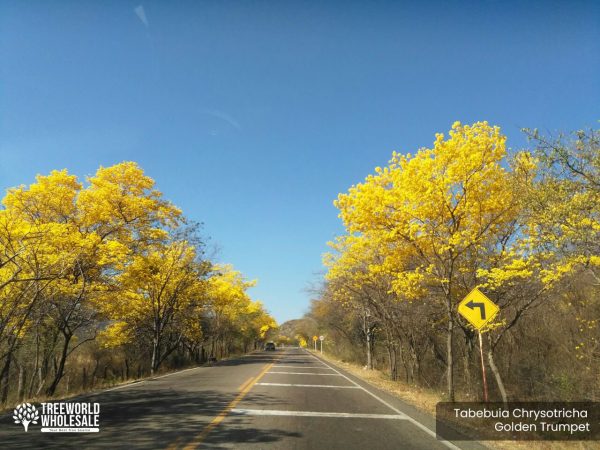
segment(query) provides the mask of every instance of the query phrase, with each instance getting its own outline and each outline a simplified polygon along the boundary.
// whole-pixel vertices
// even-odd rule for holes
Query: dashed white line
[[[324,376],[341,376],[341,374],[335,373],[319,373],[301,372],[297,372],[277,371],[268,371],[270,372],[266,372],[266,374],[279,374],[300,375],[305,375]]]
[[[266,416],[280,416],[303,417],[323,417],[344,418],[381,419],[406,420],[406,416],[402,414],[395,415],[389,414],[371,414],[349,413],[323,412],[299,411],[273,410],[247,409],[233,409],[229,411],[233,414],[243,415]]]
[[[277,364],[272,367],[277,368],[287,368],[306,369],[315,369],[332,370],[328,368],[323,366],[314,366],[294,365],[279,365]]]
[[[352,384],[351,386],[345,385],[340,386],[334,385],[327,385],[305,384],[295,384],[277,383],[259,382],[254,385],[263,386],[270,386],[293,387],[306,387],[325,388],[348,389],[360,389]]]

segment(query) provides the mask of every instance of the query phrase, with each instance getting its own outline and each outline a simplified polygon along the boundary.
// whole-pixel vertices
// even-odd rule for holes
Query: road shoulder
[[[394,394],[382,389],[369,381],[355,374],[343,367],[331,357],[323,357],[319,354],[309,350],[306,350],[309,354],[338,371],[351,381],[364,388],[368,393],[382,401],[403,414],[411,418],[414,424],[423,430],[427,429],[428,434],[435,436],[435,415],[430,413],[410,404],[405,400]],[[448,443],[447,447],[452,448],[459,448],[465,450],[481,450],[489,448],[479,442],[467,441],[458,442]]]

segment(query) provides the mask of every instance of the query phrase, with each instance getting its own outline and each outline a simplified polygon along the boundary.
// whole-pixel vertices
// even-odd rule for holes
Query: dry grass
[[[437,402],[443,401],[443,392],[411,386],[401,381],[392,381],[382,372],[378,370],[368,371],[359,365],[342,361],[327,353],[322,354],[314,353],[318,356],[337,365],[353,375],[427,413],[435,415]],[[485,445],[493,449],[502,450],[518,450],[522,449],[533,450],[579,450],[600,449],[600,442],[596,441],[558,442],[524,441],[520,442],[510,441],[484,441]]]
[[[392,381],[382,372],[378,370],[366,370],[358,365],[339,360],[328,354],[319,355],[325,359],[334,363],[354,375],[387,392],[428,413],[434,416],[437,402],[442,401],[442,393],[413,386],[410,386],[400,381]]]

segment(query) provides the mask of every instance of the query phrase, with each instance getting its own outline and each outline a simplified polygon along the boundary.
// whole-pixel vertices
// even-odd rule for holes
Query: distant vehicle
[[[275,343],[273,342],[267,342],[265,346],[265,350],[268,351],[275,351],[276,349]]]

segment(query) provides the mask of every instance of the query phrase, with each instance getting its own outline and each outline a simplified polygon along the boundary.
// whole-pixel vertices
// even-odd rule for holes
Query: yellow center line
[[[244,389],[247,385],[247,384],[251,382],[254,377],[251,377],[243,383],[238,389],[240,391]]]
[[[266,372],[272,368],[276,361],[273,362],[264,367],[262,371],[255,377],[251,377],[250,379],[240,386],[241,391],[238,394],[199,434],[189,443],[182,450],[192,450],[197,448],[215,427],[217,427],[246,395],[259,380],[263,377]],[[173,445],[177,445],[177,442],[168,447],[169,449],[173,448]]]
[[[180,438],[176,438],[178,439],[167,447],[166,446],[166,450],[175,450],[178,448],[179,444],[180,443],[182,439]]]

